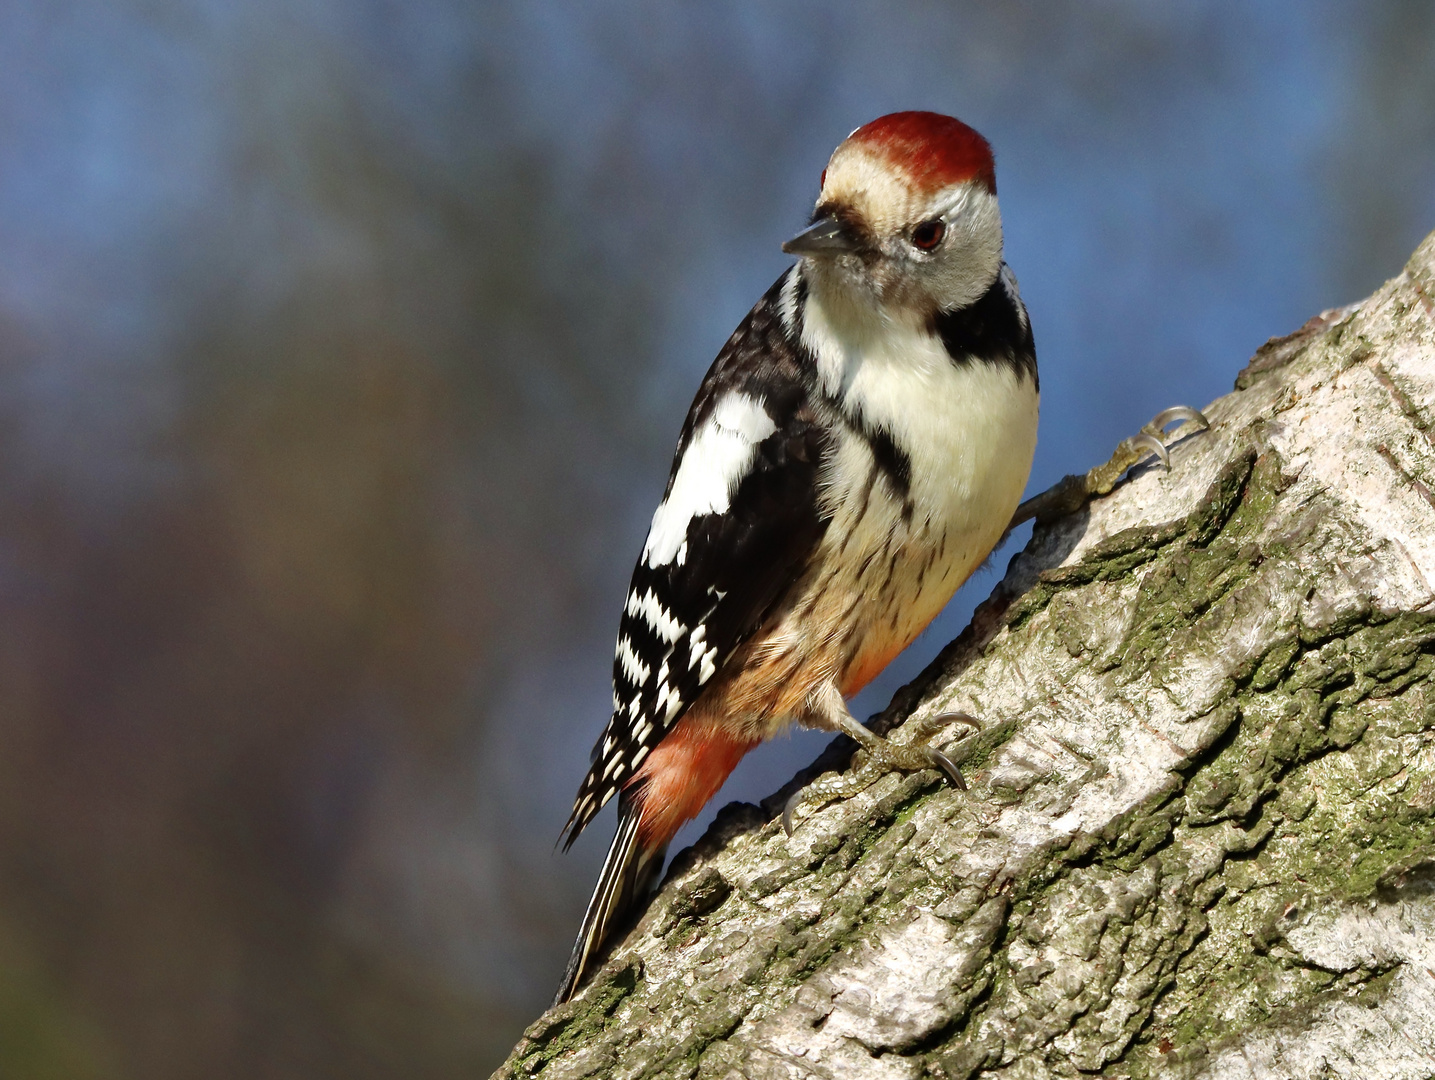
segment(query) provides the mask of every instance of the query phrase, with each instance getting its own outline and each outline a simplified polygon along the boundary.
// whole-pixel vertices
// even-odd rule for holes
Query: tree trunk
[[[773,817],[783,798],[727,807],[702,842],[683,854],[647,913],[581,995],[533,1024],[497,1077],[969,1078],[974,1076],[1431,1077],[1435,1071],[1435,439],[1435,233],[1399,275],[1363,304],[1324,315],[1262,348],[1228,394],[1206,410],[1213,426],[1173,446],[1170,473],[1145,465],[1112,494],[1037,532],[967,629],[881,716],[878,727],[943,710],[963,709],[986,722],[977,736],[940,735],[971,781],[965,795],[928,773],[886,776],[856,798],[802,809],[791,839]],[[851,743],[827,751],[813,769],[844,766]]]

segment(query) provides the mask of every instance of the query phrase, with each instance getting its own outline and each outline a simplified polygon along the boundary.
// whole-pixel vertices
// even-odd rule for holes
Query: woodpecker
[[[1032,331],[1014,275],[1005,263],[992,152],[984,137],[956,118],[916,111],[888,114],[857,129],[831,154],[809,227],[782,247],[799,258],[762,297],[724,345],[700,386],[683,425],[663,498],[656,510],[623,606],[614,662],[612,711],[564,830],[567,847],[610,799],[618,798],[618,825],[556,1000],[570,998],[605,939],[653,881],[672,836],[710,800],[745,753],[792,723],[851,734],[886,768],[956,770],[936,750],[888,743],[854,720],[845,704],[925,628],[1003,537],[1026,485],[1036,443],[1039,390]]]

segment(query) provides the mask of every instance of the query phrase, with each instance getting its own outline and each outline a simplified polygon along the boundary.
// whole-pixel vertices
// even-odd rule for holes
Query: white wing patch
[[[662,713],[662,723],[666,727],[681,708],[683,704],[681,696],[677,689],[666,685],[659,686],[659,692],[655,704],[655,713]]]
[[[706,627],[699,625],[690,637],[690,648],[689,669],[701,665],[699,672],[699,684],[705,684],[715,672],[716,647],[708,647],[705,639]]]
[[[641,599],[635,591],[629,594],[625,613],[635,618],[641,616],[645,621],[662,640],[670,644],[685,632],[686,627],[667,610],[658,599],[653,590],[649,589]]]
[[[651,672],[650,668],[640,660],[626,636],[620,636],[617,646],[617,656],[631,684],[635,686],[641,686],[645,684]]]
[[[688,525],[695,516],[726,513],[734,489],[753,461],[757,445],[776,431],[776,424],[759,401],[743,393],[731,392],[719,401],[711,416],[693,436],[680,462],[670,493],[655,512],[642,557],[653,568],[669,564],[684,549]]]

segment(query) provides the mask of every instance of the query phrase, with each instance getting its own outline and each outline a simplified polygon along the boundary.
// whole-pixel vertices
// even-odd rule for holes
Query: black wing
[[[817,474],[828,439],[815,407],[815,365],[798,339],[796,313],[804,300],[798,268],[791,269],[760,300],[725,345],[704,380],[684,424],[666,491],[625,599],[614,665],[614,712],[598,742],[566,829],[568,845],[616,792],[691,705],[736,648],[759,629],[783,591],[802,572],[828,525],[819,505]]]

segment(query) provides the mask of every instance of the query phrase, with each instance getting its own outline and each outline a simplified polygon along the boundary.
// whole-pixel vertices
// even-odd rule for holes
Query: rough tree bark
[[[968,628],[877,720],[880,728],[952,708],[985,718],[977,737],[941,736],[972,782],[967,795],[939,783],[936,773],[888,776],[854,799],[804,809],[791,839],[774,818],[786,791],[762,806],[730,805],[701,842],[682,856],[646,915],[579,997],[533,1024],[497,1077],[969,1078],[973,1076],[1428,1077],[1435,1075],[1435,469],[1435,233],[1398,276],[1363,304],[1325,314],[1259,350],[1230,393],[1206,409],[1213,427],[1174,446],[1170,474],[1148,466],[1082,512],[1038,529]],[[851,743],[829,749],[814,769],[842,766]]]

